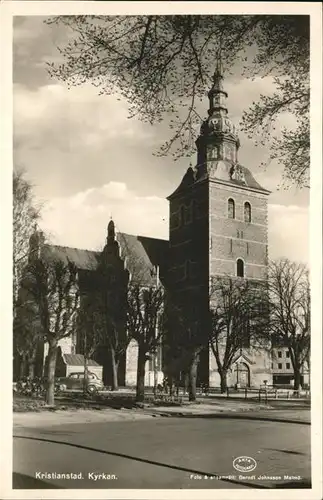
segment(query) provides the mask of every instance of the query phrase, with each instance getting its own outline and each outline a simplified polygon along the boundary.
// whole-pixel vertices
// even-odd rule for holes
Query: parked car
[[[80,390],[84,389],[84,372],[75,372],[68,375],[70,376],[58,378],[58,381],[60,388],[63,391],[67,389],[75,389]],[[93,393],[103,389],[104,385],[102,381],[92,372],[88,372],[87,389],[88,393]]]

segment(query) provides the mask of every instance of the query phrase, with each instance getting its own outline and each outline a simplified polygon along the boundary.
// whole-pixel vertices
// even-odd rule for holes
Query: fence
[[[260,387],[258,396],[259,402],[263,400],[265,403],[270,399],[310,399],[310,389],[302,390],[304,389],[299,390],[289,389],[281,389],[273,387]]]
[[[269,399],[310,399],[310,390],[308,389],[295,390],[290,388],[288,389],[279,388],[272,386],[265,385],[258,388],[240,388],[228,387],[224,393],[221,393],[219,388],[199,389],[200,395],[211,396],[220,396],[230,398],[257,399],[260,401],[266,401]]]

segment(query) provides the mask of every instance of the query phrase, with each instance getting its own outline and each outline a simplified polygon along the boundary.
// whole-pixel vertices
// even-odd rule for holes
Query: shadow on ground
[[[55,485],[50,484],[42,480],[31,477],[24,474],[13,472],[12,477],[12,488],[15,489],[60,489],[60,487]]]
[[[63,445],[76,448],[122,458],[129,460],[157,466],[180,471],[187,472],[204,476],[213,476],[220,475],[213,471],[212,473],[199,470],[190,469],[175,465],[151,460],[134,456],[91,447],[79,444],[56,440],[51,439],[25,436],[12,436],[17,439],[23,439]],[[279,483],[267,486],[258,484],[253,484],[249,482],[239,481],[226,478],[222,478],[221,480],[226,483],[237,484],[242,485],[240,486],[254,489],[291,488],[311,488],[311,482],[308,480],[299,481],[284,483]],[[39,483],[45,483],[45,485],[39,486],[34,486],[36,489],[40,487],[43,488],[48,488],[48,484],[42,481]],[[16,488],[22,488],[22,486],[13,486]],[[17,476],[28,477],[19,474]],[[23,486],[23,487],[27,488],[27,486]],[[28,487],[32,488],[33,486]]]
[[[279,483],[273,486],[273,488],[278,489],[305,489],[303,488],[310,489],[311,487],[311,481],[309,480],[301,480],[299,481],[291,481],[289,482]]]

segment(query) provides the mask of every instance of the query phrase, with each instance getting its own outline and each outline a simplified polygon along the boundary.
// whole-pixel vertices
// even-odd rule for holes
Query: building
[[[274,345],[272,349],[272,365],[271,365],[273,377],[273,383],[275,386],[288,387],[292,386],[294,382],[294,371],[288,347],[287,348],[282,342],[280,346]],[[310,386],[310,371],[309,367],[308,362],[305,361],[301,373],[301,387],[305,388]]]
[[[197,163],[194,168],[189,167],[180,184],[168,198],[170,211],[169,216],[170,228],[169,241],[120,233],[116,234],[113,221],[109,222],[107,240],[102,254],[85,250],[43,244],[42,253],[73,261],[79,270],[81,287],[83,276],[90,275],[102,265],[111,272],[111,276],[116,281],[127,272],[133,276],[132,262],[128,255],[133,255],[134,261],[141,263],[142,277],[147,284],[154,283],[157,277],[174,298],[199,325],[205,346],[200,356],[198,372],[198,382],[218,386],[220,382],[216,361],[208,346],[208,325],[205,319],[210,306],[209,285],[212,278],[218,276],[228,276],[263,282],[267,279],[268,246],[267,235],[268,220],[267,215],[267,203],[269,192],[258,183],[247,168],[239,163],[238,154],[240,143],[235,127],[229,118],[226,103],[227,94],[224,89],[221,69],[219,64],[214,75],[213,85],[208,94],[209,101],[208,118],[203,121],[197,142]],[[272,384],[271,356],[264,351],[260,352],[245,346],[237,354],[228,375],[228,386],[259,386],[265,382]],[[135,342],[131,342],[119,370],[121,384],[134,385],[136,380],[137,347]],[[107,349],[103,346],[94,359],[103,366],[104,380],[108,385],[110,379]],[[62,341],[61,350],[65,354],[78,352],[77,338],[69,338]],[[152,385],[154,367],[147,361],[146,385]],[[158,364],[158,381],[163,379],[163,359],[159,353]]]

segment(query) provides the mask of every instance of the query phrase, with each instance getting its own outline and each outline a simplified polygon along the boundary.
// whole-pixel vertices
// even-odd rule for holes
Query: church
[[[41,243],[40,253],[44,256],[52,256],[75,264],[81,276],[96,270],[102,257],[115,279],[127,270],[132,275],[130,253],[143,269],[143,281],[148,285],[160,281],[167,290],[193,312],[205,336],[205,347],[200,355],[198,371],[198,383],[204,383],[212,387],[220,386],[220,379],[215,358],[208,346],[206,317],[210,305],[209,286],[213,277],[224,276],[236,277],[264,282],[267,278],[268,252],[268,229],[267,202],[270,192],[259,184],[248,169],[239,163],[238,154],[240,143],[236,128],[229,118],[226,100],[228,96],[224,88],[221,68],[219,64],[214,75],[212,87],[208,93],[209,105],[208,116],[203,122],[196,142],[197,160],[195,167],[189,167],[178,187],[168,196],[169,206],[169,241],[120,233],[116,233],[113,220],[109,223],[106,244],[101,255],[97,252],[45,244],[35,235],[31,239],[31,252]],[[271,357],[266,351],[260,352],[245,346],[237,355],[228,374],[228,386],[258,387],[264,383],[272,384]],[[119,367],[119,385],[134,386],[136,382],[137,352],[136,341],[131,341]],[[110,379],[109,355],[103,346],[94,356],[95,361],[103,367],[103,381],[108,386]],[[60,341],[61,355],[78,355],[80,350],[76,335]],[[152,387],[156,368],[151,361],[147,361],[145,384]],[[163,353],[159,352],[157,358],[158,382],[163,380]],[[47,356],[45,344],[43,359]]]

